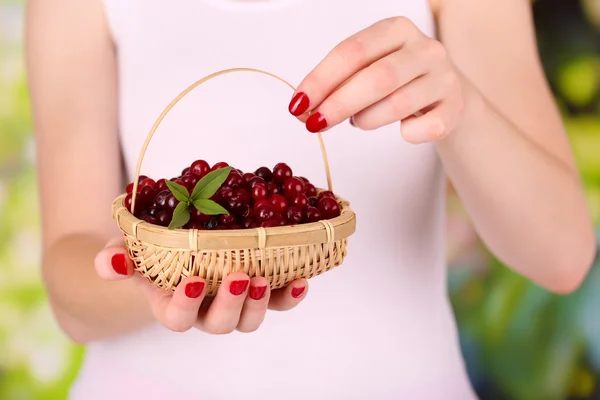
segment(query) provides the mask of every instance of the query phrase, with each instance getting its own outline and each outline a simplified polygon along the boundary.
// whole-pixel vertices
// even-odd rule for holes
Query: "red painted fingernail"
[[[292,297],[297,298],[301,297],[305,290],[305,287],[296,287],[292,289],[291,293]]]
[[[316,112],[316,113],[312,115],[307,119],[306,123],[306,127],[308,131],[314,133],[319,132],[327,127],[327,122],[325,118],[320,112]]]
[[[257,300],[263,299],[266,294],[267,286],[261,286],[259,287],[253,286],[250,287],[249,295],[252,299]]]
[[[185,294],[188,298],[192,298],[193,299],[197,298],[202,294],[205,284],[204,282],[191,282],[186,285],[185,290]]]
[[[229,289],[230,289],[230,293],[236,296],[238,296],[245,292],[248,286],[249,282],[248,280],[239,280],[237,281],[231,281]]]
[[[112,256],[111,260],[111,264],[114,271],[121,275],[128,275],[128,269],[125,254],[121,253],[117,253]]]
[[[294,95],[289,105],[288,109],[291,114],[295,116],[300,116],[308,110],[310,103],[308,96],[303,92],[299,92]]]

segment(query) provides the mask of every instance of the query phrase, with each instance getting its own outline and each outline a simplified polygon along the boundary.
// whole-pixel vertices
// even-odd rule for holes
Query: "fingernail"
[[[292,297],[297,298],[301,297],[305,290],[305,287],[296,287],[292,289],[291,293]]]
[[[121,253],[117,253],[112,256],[111,260],[111,264],[114,271],[120,275],[128,275],[128,269],[125,254]]]
[[[325,118],[320,112],[316,112],[316,113],[312,115],[307,119],[306,123],[306,127],[308,131],[314,133],[319,132],[327,127],[327,122]]]
[[[258,286],[260,287],[255,286],[251,286],[250,288],[249,295],[253,300],[258,300],[262,299],[266,295],[267,287],[268,286]]]
[[[349,124],[354,127],[356,127],[355,123],[354,122],[354,116],[351,116],[349,119]]]
[[[288,109],[291,114],[295,116],[300,116],[308,110],[310,103],[308,96],[303,92],[299,92],[294,95],[289,105]]]
[[[202,294],[205,284],[204,282],[191,282],[186,285],[185,290],[185,294],[188,298],[192,298],[193,299],[197,298]]]
[[[238,296],[245,292],[248,286],[249,282],[248,280],[240,280],[236,281],[232,281],[230,284],[230,293],[236,296]]]

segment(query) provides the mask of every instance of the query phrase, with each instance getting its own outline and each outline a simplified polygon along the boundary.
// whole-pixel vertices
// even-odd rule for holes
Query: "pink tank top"
[[[413,146],[402,140],[397,123],[372,132],[362,132],[345,123],[325,133],[335,192],[350,200],[357,215],[357,230],[350,240],[347,259],[342,266],[310,281],[310,293],[300,306],[289,312],[269,312],[262,327],[255,333],[212,336],[195,330],[176,334],[156,325],[129,335],[90,344],[81,372],[71,391],[72,400],[119,399],[346,399],[469,400],[475,398],[467,377],[458,344],[457,332],[446,290],[444,173],[433,145]],[[434,24],[427,0],[273,0],[251,1],[219,0],[105,0],[106,13],[118,52],[120,128],[124,158],[131,179],[143,140],[160,112],[179,92],[196,80],[218,70],[236,67],[251,67],[273,72],[296,85],[341,40],[381,19],[403,15],[413,20],[426,34],[435,35]],[[286,111],[293,91],[271,77],[250,73],[236,73],[218,77],[193,91],[173,109],[157,132],[146,155],[141,173],[168,178],[199,157],[213,163],[224,160],[245,171],[284,160],[298,173],[325,187],[325,176],[317,139]]]

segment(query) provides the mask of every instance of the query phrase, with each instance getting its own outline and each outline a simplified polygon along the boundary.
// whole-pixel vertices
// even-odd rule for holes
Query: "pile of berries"
[[[211,167],[205,160],[198,160],[182,171],[181,175],[169,180],[161,179],[156,181],[146,176],[140,176],[136,196],[135,216],[149,223],[173,228],[209,230],[222,229],[244,229],[260,227],[273,227],[314,222],[324,219],[330,219],[340,215],[340,206],[334,194],[330,191],[322,191],[318,193],[314,185],[306,178],[294,176],[290,167],[284,163],[278,163],[271,169],[262,166],[254,172],[245,173],[221,161]],[[131,210],[133,182],[126,187],[127,194],[123,204]]]

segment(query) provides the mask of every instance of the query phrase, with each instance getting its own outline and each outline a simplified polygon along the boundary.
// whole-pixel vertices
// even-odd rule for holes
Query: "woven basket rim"
[[[137,240],[160,247],[185,251],[212,250],[261,249],[265,248],[298,246],[316,244],[330,243],[348,238],[356,231],[356,215],[349,205],[348,201],[338,197],[341,209],[340,216],[327,220],[311,223],[269,228],[255,228],[232,230],[213,230],[181,229],[169,230],[168,228],[148,223],[135,217],[123,204],[126,194],[122,194],[114,200],[112,207],[112,215],[118,226],[123,233],[133,237]]]

